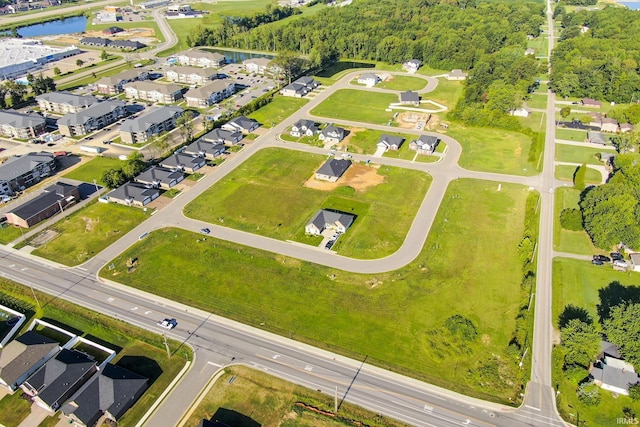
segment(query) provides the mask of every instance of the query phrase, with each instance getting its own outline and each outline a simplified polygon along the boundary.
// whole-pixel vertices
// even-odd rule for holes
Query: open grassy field
[[[306,99],[280,96],[276,96],[273,101],[261,108],[250,114],[248,117],[255,119],[263,126],[267,128],[270,128],[281,122],[310,101]]]
[[[569,129],[565,128],[557,127],[555,133],[556,139],[562,140],[566,140],[580,142],[586,142],[587,133],[586,131]]]
[[[92,184],[94,179],[100,186],[105,186],[101,179],[103,174],[108,170],[120,168],[125,163],[117,158],[101,157],[84,157],[81,165],[71,170],[62,176],[66,178],[78,180]]]
[[[557,165],[555,169],[555,177],[560,180],[573,182],[573,177],[577,167],[576,166],[562,165]],[[589,167],[587,167],[585,178],[585,184],[600,184],[602,181],[602,175],[599,171]]]
[[[640,286],[640,276],[636,273],[631,272],[625,273],[615,271],[609,265],[599,266],[593,266],[587,261],[558,258],[554,260],[553,269],[553,317],[556,328],[558,316],[567,305],[571,304],[585,309],[591,314],[596,328],[600,329],[596,306],[601,303],[600,294],[615,298],[617,288],[608,286],[613,282],[618,282],[623,286]],[[585,377],[588,373],[585,369],[580,372],[573,374],[573,381],[562,374],[561,369],[562,360],[558,356],[558,352],[554,350],[554,362],[553,381],[559,385],[559,393],[557,399],[559,412],[567,420],[572,421],[570,414],[574,414],[573,423],[578,412],[581,420],[590,426],[605,426],[616,425],[616,418],[623,417],[622,408],[627,407],[632,409],[635,414],[640,414],[640,402],[635,402],[627,396],[614,396],[608,391],[600,390],[601,402],[596,406],[586,406],[579,401],[575,392],[578,381]]]
[[[463,82],[459,81],[451,81],[444,79],[439,79],[437,88],[431,92],[421,95],[423,99],[429,99],[444,105],[450,110],[454,108],[458,100],[462,94],[463,86]]]
[[[0,425],[4,425],[6,427],[16,427],[31,413],[31,404],[28,399],[22,397],[22,392],[19,390],[12,395],[7,395],[0,399]]]
[[[349,89],[340,89],[332,94],[315,108],[311,110],[311,114],[323,117],[346,120],[351,120],[376,124],[386,124],[392,120],[393,113],[385,111],[390,103],[398,102],[398,96],[394,94],[371,92],[365,90]]]
[[[216,382],[186,422],[186,427],[196,427],[202,419],[214,420],[236,426],[247,426],[240,417],[250,417],[255,424],[264,427],[296,426],[335,427],[360,423],[367,426],[387,426],[392,427],[405,425],[392,419],[383,419],[375,413],[345,402],[341,404],[337,417],[328,417],[297,406],[298,402],[332,413],[334,409],[333,397],[288,382],[262,372],[239,365],[226,368],[223,374]]]
[[[93,202],[93,203],[50,226],[45,232],[53,231],[59,234],[54,239],[34,250],[32,254],[70,266],[77,265],[86,261],[116,241],[136,226],[149,217],[150,212],[145,212],[141,209],[112,203],[108,204]]]
[[[603,165],[603,162],[599,160],[598,155],[603,152],[608,153],[616,153],[612,150],[606,150],[595,148],[556,143],[555,148],[555,158],[557,161],[577,163],[585,163],[595,165]]]
[[[304,235],[305,226],[320,208],[336,209],[357,215],[357,219],[352,226],[338,241],[334,247],[340,254],[352,257],[370,259],[386,256],[396,251],[402,243],[431,181],[429,176],[420,172],[390,167],[382,167],[376,170],[370,167],[363,167],[363,171],[377,176],[381,183],[362,190],[346,185],[349,170],[342,179],[343,184],[330,191],[302,186],[326,160],[325,156],[280,149],[264,149],[257,153],[239,167],[184,208],[185,215],[204,221],[218,224],[222,218],[224,226],[283,240],[295,240],[316,245],[320,243]],[[393,227],[382,226],[393,222]]]
[[[529,176],[537,174],[536,165],[528,163],[528,155],[531,143],[531,137],[521,133],[491,128],[475,128],[452,124],[446,133],[462,144],[463,149],[459,163],[462,167],[472,170],[503,173],[508,174]]]
[[[537,112],[533,112],[527,117],[518,117],[519,122],[521,123],[523,127],[527,127],[535,132],[544,132],[546,127],[545,113]]]
[[[100,273],[104,277],[286,336],[361,359],[367,355],[368,362],[414,376],[456,391],[504,402],[517,399],[526,370],[519,370],[518,364],[521,354],[508,351],[520,303],[521,264],[517,250],[524,227],[524,210],[529,191],[524,186],[463,179],[450,184],[423,250],[413,262],[396,271],[372,275],[353,274],[210,238],[203,242],[198,234],[170,228],[154,232],[113,260],[116,269]],[[472,321],[477,333],[469,341],[448,333],[443,323],[456,314]],[[122,274],[131,255],[139,258],[136,270],[129,274]],[[158,284],[157,276],[173,286]]]
[[[183,367],[186,361],[193,359],[190,350],[179,342],[169,339],[168,343],[172,356],[168,358],[160,331],[153,333],[101,314],[67,302],[60,298],[34,291],[42,307],[35,312],[35,317],[46,319],[75,331],[85,338],[98,342],[118,352],[117,357],[111,362],[149,378],[149,387],[134,407],[130,409],[117,424],[123,427],[135,426],[143,414],[167,387]],[[0,279],[0,292],[24,302],[35,309],[37,305],[29,288],[4,279]],[[0,409],[0,417],[5,412]]]
[[[554,250],[561,252],[565,252],[586,255],[599,253],[600,251],[594,247],[589,236],[584,230],[580,231],[574,231],[563,229],[560,224],[560,212],[565,209],[579,209],[580,191],[573,188],[558,188],[555,193],[554,240]]]
[[[526,105],[530,108],[542,109],[546,108],[547,104],[547,95],[545,94],[539,94],[533,93],[535,94],[531,94],[531,99],[526,102]]]
[[[9,226],[0,229],[0,244],[7,244],[21,237],[22,236],[22,232],[20,228],[9,225]]]
[[[376,85],[377,88],[392,90],[405,91],[409,90],[416,91],[423,89],[427,85],[427,81],[421,78],[409,76],[394,75],[390,75],[386,80],[381,82]]]
[[[376,152],[378,143],[382,135],[399,136],[405,139],[399,150],[395,151],[390,150],[384,153],[384,157],[402,158],[410,161],[415,155],[414,151],[409,150],[409,143],[416,137],[408,134],[404,134],[397,132],[385,132],[377,130],[367,129],[354,129],[347,126],[343,126],[351,132],[347,142],[343,142],[337,145],[348,147],[349,152],[361,154],[372,154]]]

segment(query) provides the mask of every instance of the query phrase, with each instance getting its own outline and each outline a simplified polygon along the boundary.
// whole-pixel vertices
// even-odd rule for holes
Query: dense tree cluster
[[[554,90],[559,96],[587,97],[628,104],[640,95],[640,16],[636,11],[615,7],[608,7],[600,11],[579,11],[572,13],[564,13],[560,7],[556,15],[562,22],[563,31],[559,42],[552,55],[553,67],[550,81]]]
[[[113,189],[118,187],[130,180],[144,170],[147,165],[142,155],[139,151],[133,151],[128,157],[124,164],[121,168],[117,168],[110,169],[104,172],[101,178],[101,180],[108,188]]]
[[[640,366],[640,342],[637,338],[640,334],[640,304],[623,304],[616,306],[611,309],[610,316],[604,323],[604,327],[608,340],[617,346],[621,354],[625,360],[635,366]]]
[[[596,5],[598,0],[565,0],[561,3],[568,5],[575,6],[587,6]]]

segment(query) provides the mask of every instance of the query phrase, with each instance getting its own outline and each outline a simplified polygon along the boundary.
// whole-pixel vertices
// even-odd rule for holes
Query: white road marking
[[[13,268],[15,265],[16,264],[13,264],[9,265],[9,268]]]
[[[424,405],[424,410],[428,412],[433,412],[433,407],[428,405]]]
[[[280,357],[280,355],[278,354],[275,355],[271,358],[275,359],[279,359]]]
[[[144,314],[147,315],[151,314],[153,312],[149,310],[147,312],[146,310]]]
[[[206,362],[210,365],[211,365],[221,368],[224,366],[216,363],[215,363],[208,361],[210,362]]]
[[[304,369],[306,371],[311,371],[313,370],[313,366],[311,365],[306,365]]]
[[[111,302],[115,301],[115,298],[111,297],[107,299],[107,302],[111,303]]]
[[[539,408],[528,405],[523,405],[526,407],[537,411],[541,411],[541,409]]]
[[[134,311],[138,309],[138,307],[137,306],[132,308],[129,310]]]
[[[75,267],[78,269],[84,271],[89,271],[85,268],[81,267]]]

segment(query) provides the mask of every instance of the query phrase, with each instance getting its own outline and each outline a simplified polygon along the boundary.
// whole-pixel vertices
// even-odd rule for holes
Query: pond
[[[83,32],[86,30],[87,24],[87,18],[84,16],[77,16],[64,19],[26,26],[18,29],[17,32],[20,36],[25,38],[52,35],[67,34]]]
[[[272,59],[275,58],[275,55],[262,54],[245,52],[231,50],[227,50],[210,48],[202,48],[202,50],[219,53],[225,56],[230,63],[242,63],[244,60],[253,58],[264,57]]]

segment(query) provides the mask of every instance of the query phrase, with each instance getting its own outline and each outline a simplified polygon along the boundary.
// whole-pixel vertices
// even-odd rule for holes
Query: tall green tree
[[[595,330],[594,326],[578,319],[571,319],[561,331],[561,339],[564,356],[564,361],[566,365],[578,365],[587,368],[600,351],[600,344],[601,338],[599,333]]]
[[[640,367],[640,304],[635,303],[633,304],[623,304],[613,307],[610,312],[609,317],[604,323],[604,328],[608,341],[616,345],[624,359],[636,367]]]
[[[194,112],[186,110],[177,120],[176,124],[182,137],[184,143],[189,142],[192,140],[195,127],[194,121]]]
[[[296,52],[284,50],[279,52],[272,62],[281,70],[283,77],[291,84],[292,79],[298,75],[299,75],[302,70],[303,65],[303,61]]]

